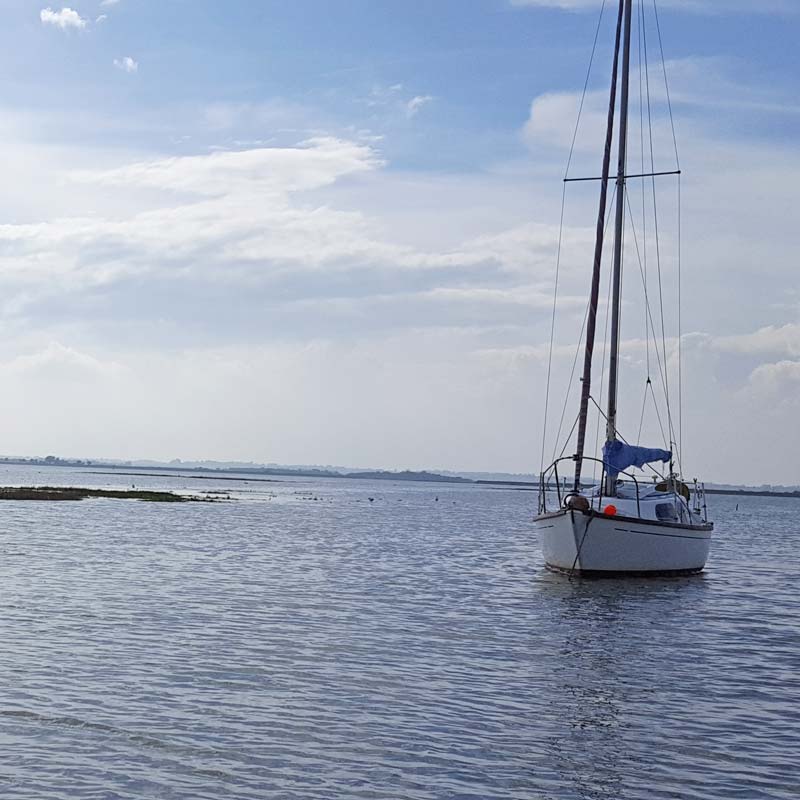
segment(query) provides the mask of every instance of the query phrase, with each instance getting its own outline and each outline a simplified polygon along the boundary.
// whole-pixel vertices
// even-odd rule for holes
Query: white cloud
[[[55,392],[77,420],[74,428],[22,425],[0,429],[8,450],[124,456],[241,457],[287,461],[341,461],[381,465],[535,468],[538,453],[560,186],[552,166],[561,159],[538,149],[568,147],[578,98],[567,94],[539,97],[528,134],[534,155],[510,164],[452,173],[384,169],[379,146],[354,133],[277,147],[307,137],[296,129],[323,128],[285,103],[217,107],[173,150],[194,156],[124,155],[95,146],[70,152],[39,147],[28,133],[42,127],[30,122],[9,159],[14,197],[46,182],[48,194],[26,195],[4,218],[26,221],[0,227],[0,357],[15,370],[12,390],[0,398],[0,420],[42,420]],[[800,358],[796,302],[787,291],[794,276],[794,198],[800,163],[791,147],[737,135],[707,121],[690,124],[685,155],[685,329],[703,332],[684,337],[688,418],[698,420],[689,461],[713,480],[774,479],[788,468],[791,454],[775,465],[738,465],[735,450],[757,453],[782,428],[769,397],[782,395],[775,365]],[[594,187],[580,184],[567,216],[554,378],[565,385],[586,300],[596,198]],[[626,301],[624,329],[625,420],[639,421],[640,388],[631,377],[645,360],[637,303]],[[676,69],[676,102],[704,107],[696,98],[728,81],[722,64],[708,64],[705,82]],[[56,362],[81,375],[76,359],[51,343],[100,363],[90,390],[60,377]],[[207,153],[199,143],[211,126],[217,143],[256,139],[273,144]],[[397,123],[412,92],[391,86],[384,109]],[[596,170],[601,139],[590,130],[579,143],[587,165]],[[752,83],[740,87],[738,99],[769,106],[777,99]],[[164,396],[190,409],[180,430],[166,418]],[[606,98],[590,95],[587,111],[603,113]],[[668,359],[674,361],[675,331],[668,331]],[[663,255],[674,251],[664,226]],[[757,436],[747,423],[762,414]],[[326,397],[326,415],[318,415],[319,396]],[[502,411],[487,424],[485,408]]]
[[[119,327],[143,313],[154,320],[181,318],[189,296],[197,305],[185,334],[202,319],[211,297],[216,308],[223,289],[228,299],[221,308],[261,308],[257,314],[239,313],[223,324],[225,338],[240,338],[255,324],[292,338],[330,327],[345,332],[387,331],[405,327],[475,329],[526,325],[547,306],[550,262],[558,231],[549,225],[533,225],[459,242],[455,247],[417,246],[393,240],[376,220],[363,212],[337,210],[313,195],[336,184],[379,179],[379,155],[363,144],[328,138],[289,148],[264,148],[141,162],[115,169],[75,172],[70,176],[76,202],[83,193],[101,190],[104,206],[119,195],[141,206],[118,217],[99,215],[54,219],[45,223],[0,226],[0,280],[7,319],[28,319],[41,314],[59,296],[58,307],[92,302],[91,297],[106,296],[100,307],[111,309]],[[157,284],[164,303],[148,300]],[[184,337],[179,328],[161,335]],[[184,298],[174,306],[169,297]]]
[[[92,356],[54,341],[49,343],[45,348],[31,354],[18,356],[8,363],[0,365],[0,373],[8,373],[16,379],[23,375],[40,379],[56,379],[60,381],[82,381],[118,373],[120,369],[119,365],[113,362],[105,363]]]
[[[95,23],[98,24],[103,22],[108,19],[108,15],[104,14],[100,14],[100,15],[96,17]]]
[[[130,74],[138,72],[139,63],[130,56],[126,56],[121,59],[114,59],[114,66],[119,69]]]
[[[432,102],[434,98],[429,95],[420,95],[414,97],[406,103],[406,113],[409,118],[411,118],[417,115],[421,109]]]
[[[388,86],[382,85],[374,85],[366,101],[368,106],[379,106],[391,103],[395,103],[399,94],[403,92],[404,88],[402,82]]]
[[[233,195],[239,192],[262,192],[268,197],[280,193],[308,190],[327,185],[344,175],[372,170],[382,164],[372,149],[360,144],[330,137],[318,137],[295,147],[267,147],[236,151],[221,151],[206,155],[179,157],[139,163],[113,170],[75,173],[73,177],[81,181],[121,186],[141,186],[213,196]]]
[[[667,62],[665,67],[670,86],[670,98],[674,106],[707,112],[709,108],[787,113],[794,107],[787,105],[785,97],[771,97],[768,87],[754,85],[735,74],[735,64],[723,59],[691,57]],[[609,101],[608,88],[588,90],[581,109],[581,92],[548,92],[534,98],[522,133],[526,141],[535,150],[544,146],[566,148],[571,145],[579,110],[582,114],[575,142],[577,152],[597,153],[605,137]],[[660,65],[651,69],[650,98],[653,117],[656,152],[669,152],[672,146],[670,130],[668,126],[666,96],[664,89],[664,73]],[[639,136],[639,99],[637,91],[632,93],[630,122],[631,141],[636,142]]]
[[[800,357],[800,323],[789,323],[782,326],[767,326],[751,333],[713,337],[713,346],[720,351],[749,355],[763,355],[795,357]]]
[[[434,101],[434,97],[430,95],[409,95],[402,83],[390,85],[377,85],[373,87],[367,98],[363,101],[369,107],[376,110],[385,110],[394,114],[399,113],[410,119],[414,117],[426,106]]]
[[[52,25],[61,29],[66,30],[71,28],[81,30],[87,28],[87,21],[80,16],[78,12],[68,7],[67,6],[56,12],[49,7],[40,11],[40,18],[42,23],[48,25]]]
[[[798,404],[798,389],[800,389],[800,361],[783,360],[779,362],[764,364],[756,368],[750,376],[750,384],[758,390],[776,396],[783,394],[794,404]]]
[[[108,7],[116,5],[121,1],[119,0],[102,0],[100,4],[102,8],[103,7]]]
[[[580,104],[580,95],[572,92],[546,93],[535,98],[532,102],[529,117],[523,129],[523,134],[528,144],[535,148],[543,145],[565,147],[570,144]],[[576,143],[578,150],[595,152],[602,138],[606,123],[606,117],[602,109],[604,97],[602,92],[593,92],[588,94],[582,111],[581,125]]]

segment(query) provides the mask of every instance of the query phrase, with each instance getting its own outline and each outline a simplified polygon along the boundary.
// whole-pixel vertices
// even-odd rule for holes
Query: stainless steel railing
[[[566,478],[563,487],[559,474],[558,467],[562,462],[575,461],[574,457],[564,457],[557,460],[546,470],[540,475],[539,494],[539,513],[547,513],[547,496],[555,491],[558,501],[558,508],[562,507],[565,499],[570,495],[575,494],[574,490],[567,490]],[[583,460],[601,465],[600,490],[598,497],[598,504],[602,506],[603,493],[606,481],[607,469],[605,462],[600,459],[584,456]],[[637,513],[641,514],[640,503],[640,483],[633,474],[626,472],[619,473],[632,481],[636,490]]]
[[[574,462],[574,457],[563,457],[558,459],[546,470],[540,475],[539,486],[539,514],[548,513],[548,497],[556,496],[559,509],[563,507],[565,499],[575,493],[570,483],[559,475],[559,465],[566,461]],[[688,498],[694,500],[694,513],[703,514],[704,521],[708,522],[705,485],[694,480],[694,498]],[[598,508],[602,507],[604,489],[606,484],[607,468],[605,462],[601,459],[584,456],[583,460],[599,464],[601,468],[601,475],[597,497]],[[634,474],[625,471],[618,473],[630,481],[634,485],[637,507],[637,514],[641,516],[641,493],[644,482],[638,480]],[[681,493],[678,487],[687,485],[677,477],[672,476],[666,480],[667,491],[671,491],[677,498]],[[687,499],[687,511],[690,505]],[[581,488],[590,488],[585,486]]]

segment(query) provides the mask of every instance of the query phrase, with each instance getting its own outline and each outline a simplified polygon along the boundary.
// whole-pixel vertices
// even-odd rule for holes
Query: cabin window
[[[655,510],[657,519],[664,521],[674,521],[677,517],[675,506],[671,503],[661,503],[656,505]]]

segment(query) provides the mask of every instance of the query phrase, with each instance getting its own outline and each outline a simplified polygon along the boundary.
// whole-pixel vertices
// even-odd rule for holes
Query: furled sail
[[[616,441],[607,441],[603,449],[603,459],[609,474],[613,476],[633,466],[641,468],[650,463],[671,461],[672,453],[665,450],[632,446],[618,440]]]

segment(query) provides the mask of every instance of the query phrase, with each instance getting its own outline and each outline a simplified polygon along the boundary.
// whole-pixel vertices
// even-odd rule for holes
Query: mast
[[[611,334],[610,350],[606,440],[612,442],[617,440],[617,416],[618,370],[620,335],[620,309],[626,180],[629,94],[629,80],[630,68],[632,0],[623,0],[625,7],[625,25],[622,68],[622,81],[620,111],[620,129],[618,167],[616,189],[615,243],[613,268]],[[616,493],[615,479],[607,475],[606,494],[613,497]]]
[[[617,23],[606,137],[603,161],[600,199],[596,235],[593,271],[588,315],[578,432],[575,466],[574,491],[579,491],[584,453],[591,387],[592,363],[596,332],[596,325],[605,224],[615,114],[620,46],[623,18],[627,7],[627,27],[628,59],[630,55],[630,36],[631,0],[620,0],[620,5]]]

